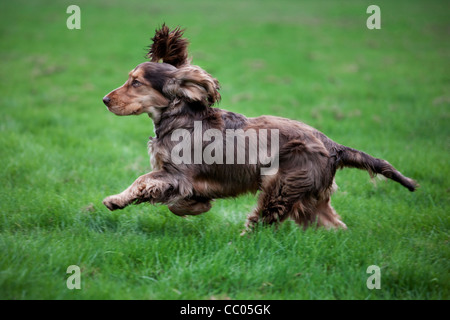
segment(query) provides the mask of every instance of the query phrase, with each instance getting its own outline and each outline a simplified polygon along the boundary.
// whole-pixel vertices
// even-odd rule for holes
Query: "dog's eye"
[[[138,87],[142,85],[142,83],[137,80],[133,80],[132,85],[134,87]]]

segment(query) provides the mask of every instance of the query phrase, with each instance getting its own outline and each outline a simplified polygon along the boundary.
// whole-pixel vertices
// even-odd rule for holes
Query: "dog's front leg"
[[[125,190],[119,194],[113,195],[108,197],[103,200],[103,204],[110,210],[122,209],[129,205],[134,203],[149,202],[154,203],[161,202],[163,203],[167,201],[169,196],[168,193],[176,188],[173,184],[174,179],[167,179],[165,172],[156,171],[141,176],[131,185]]]

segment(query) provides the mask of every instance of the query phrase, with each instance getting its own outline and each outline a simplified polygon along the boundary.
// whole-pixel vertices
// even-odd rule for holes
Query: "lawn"
[[[448,1],[376,1],[381,10],[381,30],[369,30],[366,26],[368,1],[168,1],[36,1],[1,1],[0,7],[0,299],[407,299],[450,299],[450,275],[449,220],[450,164],[450,26]],[[146,147],[149,136],[154,134],[152,121],[146,116],[117,117],[105,109],[101,98],[126,80],[128,72],[142,62],[154,30],[163,23],[186,28],[193,63],[202,67],[220,80],[222,100],[218,107],[250,116],[270,114],[299,120],[317,128],[337,142],[388,160],[404,174],[417,180],[421,187],[414,194],[392,181],[371,180],[367,173],[350,168],[337,173],[338,189],[331,202],[348,226],[348,231],[302,230],[290,221],[277,228],[260,227],[248,236],[240,237],[247,215],[257,203],[255,194],[216,201],[209,213],[180,219],[163,206],[143,204],[110,213],[102,204],[103,197],[122,191],[139,176],[151,170]],[[66,7],[76,3],[81,9],[81,29],[68,30]],[[82,289],[67,289],[69,265],[80,266]],[[381,289],[369,289],[366,284],[371,264],[380,267]]]

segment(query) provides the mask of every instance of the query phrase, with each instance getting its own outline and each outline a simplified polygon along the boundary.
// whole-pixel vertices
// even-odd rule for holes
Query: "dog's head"
[[[130,72],[127,81],[120,87],[112,91],[104,97],[103,101],[110,111],[117,115],[134,115],[146,113],[158,123],[161,113],[167,108],[183,102],[197,109],[209,107],[220,100],[219,87],[218,81],[200,67],[191,65],[187,58],[187,40],[182,38],[183,31],[178,28],[171,31],[164,24],[161,29],[157,30],[155,35],[152,39],[153,42],[147,55],[151,61],[140,64]]]

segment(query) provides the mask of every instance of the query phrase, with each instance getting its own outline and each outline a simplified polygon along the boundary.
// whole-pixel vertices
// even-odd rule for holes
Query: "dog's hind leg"
[[[330,199],[317,203],[319,204],[316,207],[316,211],[318,218],[318,226],[322,226],[328,229],[347,229],[347,226],[342,222],[340,217],[331,205],[330,203]]]
[[[341,221],[339,216],[331,205],[330,200],[331,195],[337,190],[337,186],[333,179],[333,181],[330,187],[319,191],[303,194],[300,200],[294,204],[290,217],[301,227],[305,228],[312,225],[319,227],[323,227],[327,229],[339,229],[337,228],[347,229],[346,225]]]
[[[271,225],[275,223],[279,223],[285,220],[288,216],[289,209],[286,207],[287,203],[285,203],[278,197],[273,197],[273,195],[263,192],[259,196],[258,204],[252,213],[248,215],[244,231],[240,234],[243,235],[247,232],[252,231],[256,224],[260,222],[264,225]]]
[[[255,225],[260,222],[264,225],[271,225],[275,223],[279,223],[283,221],[287,218],[292,205],[287,196],[282,192],[285,190],[283,180],[282,182],[278,175],[273,177],[270,181],[266,181],[265,185],[258,198],[258,202],[256,207],[252,213],[248,215],[244,230],[240,235],[244,235],[247,231],[251,232]]]
[[[295,204],[291,213],[291,217],[297,224],[305,229],[306,227],[314,225],[318,227],[323,227],[327,229],[347,229],[346,225],[341,221],[339,216],[331,205],[330,202],[330,198],[321,201],[311,200],[304,200]]]

